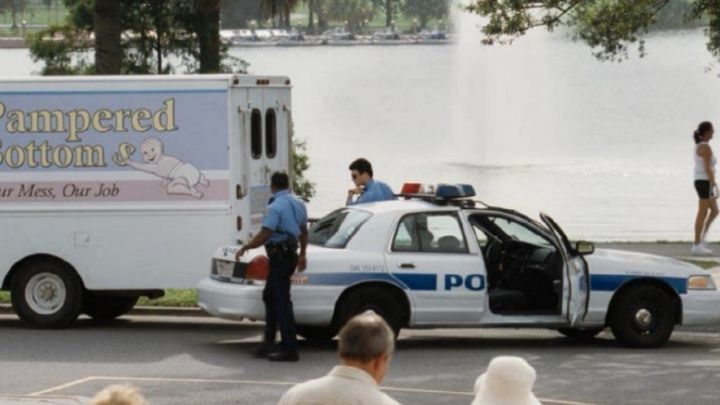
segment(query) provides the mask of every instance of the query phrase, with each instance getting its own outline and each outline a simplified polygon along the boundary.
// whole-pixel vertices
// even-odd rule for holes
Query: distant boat
[[[336,27],[326,31],[322,33],[322,42],[326,44],[339,43],[357,40],[354,34],[341,27]]]
[[[395,27],[390,27],[377,31],[373,33],[372,38],[373,42],[382,41],[396,41],[401,39],[399,33]]]

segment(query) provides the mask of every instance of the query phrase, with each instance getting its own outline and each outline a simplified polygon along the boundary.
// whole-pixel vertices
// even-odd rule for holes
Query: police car
[[[571,242],[551,217],[541,213],[539,222],[513,210],[485,205],[471,198],[476,194],[470,185],[438,185],[433,193],[423,193],[419,184],[406,184],[399,200],[364,204],[338,209],[316,222],[310,229],[307,270],[294,274],[292,292],[298,334],[312,340],[331,339],[347,319],[367,309],[373,309],[384,317],[397,334],[401,328],[471,327],[526,327],[555,329],[568,337],[590,339],[609,326],[618,341],[627,346],[648,348],[662,345],[669,339],[676,325],[702,325],[720,322],[720,294],[712,277],[699,267],[670,258],[611,250],[597,249],[589,242]],[[199,283],[199,305],[211,315],[232,319],[264,319],[262,292],[268,269],[267,261],[260,250],[246,254],[242,262],[235,262],[236,246],[225,246],[215,253],[210,277]]]

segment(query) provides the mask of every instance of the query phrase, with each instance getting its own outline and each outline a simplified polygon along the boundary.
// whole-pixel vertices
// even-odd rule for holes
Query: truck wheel
[[[331,326],[325,327],[317,326],[301,325],[297,325],[296,330],[297,334],[301,336],[307,340],[314,343],[327,343],[331,341],[337,334],[337,329]]]
[[[579,340],[591,340],[601,332],[604,328],[577,329],[573,328],[562,328],[557,331],[565,336],[570,339]]]
[[[658,287],[647,285],[639,285],[621,293],[613,304],[609,317],[609,323],[613,333],[619,342],[629,347],[646,348],[652,348],[661,346],[671,337],[676,321],[676,310],[672,298],[664,291]]]
[[[382,317],[388,324],[397,338],[403,323],[402,310],[402,304],[398,298],[386,289],[377,287],[366,287],[353,292],[342,301],[338,309],[338,325],[343,325],[354,316],[368,310],[372,310]]]
[[[58,260],[45,259],[31,261],[24,265],[13,278],[11,284],[11,300],[15,311],[22,321],[32,327],[39,328],[63,328],[75,321],[81,310],[83,292],[81,280],[72,268]]]
[[[112,296],[90,293],[86,293],[83,302],[83,312],[97,321],[110,321],[131,311],[137,302],[139,298],[138,296]]]

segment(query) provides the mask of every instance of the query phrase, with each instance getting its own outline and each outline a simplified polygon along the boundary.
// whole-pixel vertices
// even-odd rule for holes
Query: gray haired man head
[[[316,404],[357,404],[400,405],[396,401],[380,390],[378,385],[385,377],[394,349],[394,334],[385,321],[371,310],[350,319],[339,333],[338,352],[341,364],[337,366],[326,376],[296,385],[284,394],[277,405]]]

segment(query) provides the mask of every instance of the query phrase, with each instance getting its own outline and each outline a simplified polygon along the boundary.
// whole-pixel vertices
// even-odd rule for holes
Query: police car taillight
[[[425,192],[421,183],[404,183],[401,190],[401,194],[405,195],[412,194],[419,194]]]
[[[247,265],[245,272],[245,279],[252,280],[267,280],[268,275],[269,271],[269,259],[263,255],[254,257]]]

